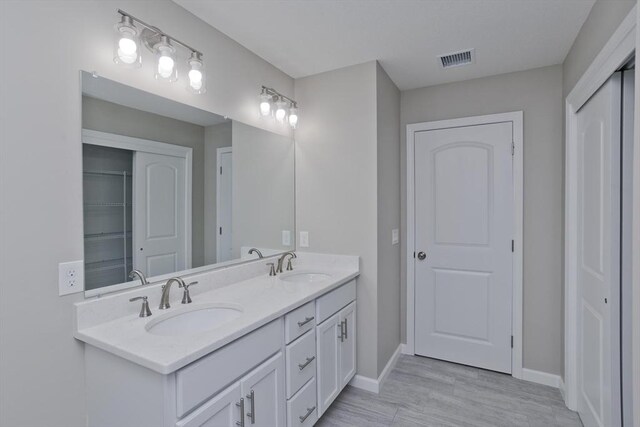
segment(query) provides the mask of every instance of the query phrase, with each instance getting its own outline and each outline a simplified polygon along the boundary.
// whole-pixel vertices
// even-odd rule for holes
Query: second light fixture
[[[266,116],[273,115],[278,122],[283,123],[287,121],[290,126],[295,129],[298,123],[298,112],[299,112],[296,101],[286,96],[281,94],[274,89],[262,85],[262,91],[260,97],[260,112],[262,116]]]

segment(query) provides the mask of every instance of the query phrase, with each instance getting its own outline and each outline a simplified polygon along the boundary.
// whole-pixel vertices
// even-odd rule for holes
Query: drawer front
[[[348,304],[356,299],[356,284],[355,280],[353,280],[345,284],[321,297],[316,300],[316,322],[319,324],[330,317]]]
[[[298,427],[302,426],[307,427],[314,425],[318,420],[316,404],[316,388],[315,379],[311,379],[291,400],[287,402],[287,427]]]
[[[285,342],[288,344],[306,332],[314,328],[316,323],[315,320],[315,301],[311,301],[287,314],[285,317]]]
[[[316,371],[316,339],[315,328],[301,337],[286,348],[286,368],[287,390],[287,399],[292,396],[306,383],[311,379],[315,377]]]
[[[282,319],[280,318],[204,357],[176,372],[176,401],[177,416],[181,417],[186,413],[212,396],[281,349],[283,344]]]

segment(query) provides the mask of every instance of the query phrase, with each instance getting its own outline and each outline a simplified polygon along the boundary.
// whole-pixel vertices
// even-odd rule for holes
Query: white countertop
[[[327,273],[332,276],[325,281],[314,283],[295,283],[282,281],[279,276],[273,277],[264,274],[200,293],[191,292],[193,303],[186,305],[180,304],[181,290],[175,284],[171,291],[171,308],[164,310],[158,308],[157,299],[149,298],[152,317],[139,318],[140,300],[128,308],[133,313],[93,325],[89,323],[83,328],[83,322],[79,321],[73,336],[82,341],[162,374],[169,374],[241,337],[358,276],[357,257],[349,257],[357,259],[355,266],[351,263],[315,264],[305,263],[293,272],[297,273],[306,271]],[[160,336],[147,332],[146,325],[162,316],[169,316],[178,312],[196,309],[211,304],[226,304],[242,308],[243,312],[239,317],[210,330],[195,334],[179,336]],[[100,302],[95,300],[76,304],[78,308],[92,304],[92,312],[100,311]],[[141,290],[126,293],[125,297],[141,295]],[[140,288],[156,294],[159,289]],[[111,303],[102,304],[102,309],[108,310]],[[124,304],[129,302],[120,297],[117,302]]]

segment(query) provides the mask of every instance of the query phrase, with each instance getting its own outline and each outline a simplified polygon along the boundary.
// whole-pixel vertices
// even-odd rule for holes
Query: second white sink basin
[[[325,273],[315,272],[295,272],[291,273],[287,273],[279,278],[284,282],[303,283],[316,283],[324,281],[332,277],[330,275]]]
[[[204,332],[218,327],[242,315],[242,309],[223,305],[211,305],[207,306],[194,307],[190,309],[168,314],[153,320],[146,325],[146,328],[149,333],[162,336],[174,336],[189,335]]]

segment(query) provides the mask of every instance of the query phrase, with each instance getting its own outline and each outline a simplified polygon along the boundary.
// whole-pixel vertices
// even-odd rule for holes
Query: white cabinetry
[[[244,396],[244,424],[259,427],[283,426],[285,418],[286,400],[284,388],[285,384],[285,379],[284,358],[281,352],[247,375],[240,383],[242,395]]]
[[[125,425],[171,427],[277,427],[312,426],[355,374],[356,364],[355,332],[356,326],[355,281],[351,281],[210,353],[172,373],[164,375],[90,345],[85,348],[88,427]]]
[[[320,298],[317,303],[318,319],[326,319],[316,327],[317,347],[317,378],[318,414],[320,417],[355,374],[356,370],[356,341],[355,337],[356,323],[355,283],[353,282]],[[334,309],[336,313],[327,318],[327,314]],[[351,285],[352,289],[347,287]]]

